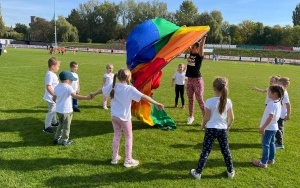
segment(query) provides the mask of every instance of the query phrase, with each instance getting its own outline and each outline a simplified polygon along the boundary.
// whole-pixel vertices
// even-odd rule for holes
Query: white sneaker
[[[190,173],[191,173],[192,176],[196,179],[200,180],[201,178],[201,174],[197,173],[195,169],[191,169]]]
[[[108,107],[107,106],[103,106],[103,109],[108,110]]]
[[[188,117],[187,122],[187,124],[192,124],[194,120],[194,117]]]
[[[132,159],[130,160],[126,160],[124,164],[124,166],[128,168],[138,166],[139,165],[139,161],[137,160]]]
[[[119,154],[116,159],[112,159],[111,162],[111,164],[115,165],[118,164],[118,161],[121,160],[121,156]]]
[[[234,170],[230,173],[227,171],[228,178],[233,179],[233,178],[235,175],[235,170]]]

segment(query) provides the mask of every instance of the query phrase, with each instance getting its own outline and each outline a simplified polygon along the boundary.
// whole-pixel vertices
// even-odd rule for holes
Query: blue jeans
[[[275,135],[277,131],[275,130],[265,130],[265,132],[262,137],[262,147],[263,151],[262,154],[261,163],[266,164],[269,160],[273,160],[275,157],[276,150],[275,143]]]

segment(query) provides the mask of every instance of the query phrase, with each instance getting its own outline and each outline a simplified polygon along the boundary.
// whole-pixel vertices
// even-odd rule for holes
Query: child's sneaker
[[[124,166],[128,168],[138,166],[139,165],[139,161],[137,160],[132,159],[130,160],[126,160],[124,164]]]
[[[43,132],[51,134],[55,133],[54,132],[52,129],[52,127],[48,127],[44,129],[43,128]]]
[[[228,178],[233,179],[233,178],[235,175],[235,171],[234,169],[231,173],[227,171]]]
[[[263,168],[267,168],[267,164],[260,163],[262,162],[260,161],[252,161],[252,164],[255,166]]]
[[[103,106],[103,109],[108,110],[108,107],[107,106]]]
[[[268,160],[267,164],[271,164],[271,165],[275,164],[275,160],[274,159],[272,160]]]
[[[53,141],[53,144],[56,145],[58,144],[60,139],[62,138],[60,136],[59,138],[55,138]]]
[[[200,180],[201,178],[201,174],[197,173],[195,169],[191,169],[190,173],[191,173],[192,176],[196,179]]]
[[[185,105],[182,105],[182,109],[185,109]]]
[[[174,108],[178,108],[178,105],[175,105]]]
[[[50,125],[53,127],[58,127],[59,125],[58,121],[57,123],[53,124]]]
[[[111,162],[111,164],[115,165],[118,164],[118,161],[121,160],[121,156],[119,154],[116,159],[112,159]]]
[[[194,120],[194,117],[188,117],[187,122],[187,124],[192,124]]]
[[[67,140],[69,141],[63,141],[62,144],[63,146],[67,146],[73,144],[73,141]]]
[[[282,145],[276,144],[276,149],[284,149],[284,145]]]

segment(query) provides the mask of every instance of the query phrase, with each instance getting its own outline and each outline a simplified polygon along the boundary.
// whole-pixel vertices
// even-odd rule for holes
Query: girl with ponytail
[[[132,142],[133,138],[132,134],[131,107],[132,100],[139,102],[140,100],[144,100],[155,105],[159,109],[163,109],[164,105],[157,102],[150,97],[144,94],[139,91],[134,87],[130,85],[131,77],[131,73],[129,69],[120,69],[117,74],[114,75],[113,79],[113,83],[107,86],[102,88],[95,92],[90,94],[92,98],[99,94],[103,93],[103,95],[111,97],[111,111],[112,123],[114,131],[114,136],[112,144],[113,149],[112,158],[111,164],[116,165],[121,158],[119,154],[119,150],[120,140],[123,132],[125,136],[125,151],[126,155],[124,165],[126,168],[133,167],[139,165],[139,161],[132,158]],[[118,77],[118,82],[116,81]]]
[[[192,175],[195,179],[201,179],[201,174],[204,167],[207,161],[207,159],[211,151],[213,144],[216,138],[219,143],[221,151],[222,152],[227,169],[228,178],[234,178],[235,172],[233,168],[233,164],[228,142],[228,138],[227,134],[232,124],[234,119],[234,115],[231,100],[227,98],[228,94],[228,79],[224,77],[219,77],[214,80],[213,84],[213,88],[215,95],[214,97],[210,98],[206,101],[205,113],[202,124],[202,129],[205,130],[205,133],[202,152],[196,168],[190,171]]]

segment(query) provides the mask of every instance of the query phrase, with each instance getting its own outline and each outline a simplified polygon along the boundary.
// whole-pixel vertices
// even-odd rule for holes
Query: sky
[[[194,0],[193,2],[197,7],[199,13],[208,12],[215,10],[221,11],[224,21],[227,21],[231,24],[237,24],[246,20],[250,20],[256,22],[260,22],[266,25],[273,26],[277,24],[282,26],[289,25],[293,26],[292,19],[292,13],[300,2],[299,0],[285,0],[287,1],[279,0]],[[53,17],[54,13],[54,6],[55,8],[56,16],[62,15],[66,17],[70,14],[72,9],[77,9],[80,3],[85,3],[89,0],[0,0],[3,20],[6,26],[10,26],[14,27],[16,23],[19,23],[29,25],[30,20],[30,16],[35,16],[43,18],[50,21]],[[160,2],[167,2],[169,12],[174,12],[179,9],[182,1],[176,0],[157,0]],[[121,0],[107,0],[118,4]],[[135,2],[142,2],[143,0],[135,0]],[[103,2],[103,0],[98,0],[99,2]],[[146,2],[153,0],[144,0]]]

